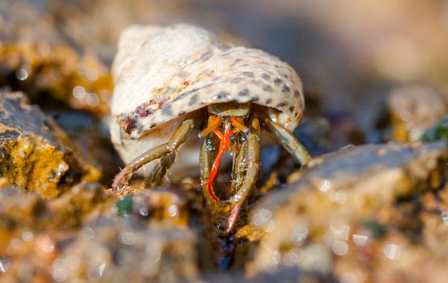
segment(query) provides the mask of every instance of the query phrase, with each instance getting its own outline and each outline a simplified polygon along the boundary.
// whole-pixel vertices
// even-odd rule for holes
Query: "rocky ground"
[[[310,1],[210,1],[76,0],[4,0],[0,4],[0,282],[273,282],[447,282],[448,192],[447,182],[448,140],[447,100],[448,96],[446,51],[448,47],[448,2],[400,0],[391,5],[389,1],[354,1],[350,0]],[[121,193],[109,189],[113,177],[123,165],[110,142],[108,130],[109,108],[113,87],[110,69],[120,31],[132,23],[170,23],[183,21],[199,24],[215,31],[221,38],[259,47],[273,53],[291,64],[304,80],[307,107],[304,119],[294,133],[310,151],[314,158],[308,168],[300,168],[277,144],[262,148],[261,178],[232,235],[224,235],[222,227],[229,212],[213,210],[205,204],[197,174],[155,187],[147,190],[144,180],[136,178]]]

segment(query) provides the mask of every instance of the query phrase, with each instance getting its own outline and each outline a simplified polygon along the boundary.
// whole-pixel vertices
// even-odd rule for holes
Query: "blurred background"
[[[46,115],[53,117],[57,123],[82,150],[78,157],[90,183],[78,184],[80,177],[62,189],[46,176],[44,182],[54,186],[54,191],[42,192],[40,183],[33,194],[21,194],[1,177],[0,184],[0,282],[97,282],[103,276],[105,282],[149,282],[174,282],[211,276],[210,282],[269,282],[277,265],[296,266],[301,270],[279,275],[276,282],[293,282],[304,274],[306,282],[404,282],[446,282],[446,236],[448,232],[448,187],[437,184],[437,192],[420,190],[420,177],[435,170],[425,164],[447,164],[430,156],[415,154],[403,143],[403,155],[386,154],[377,159],[374,151],[354,156],[367,172],[364,176],[355,170],[342,175],[341,163],[351,165],[352,156],[335,157],[334,176],[323,170],[308,175],[329,180],[321,189],[340,179],[349,184],[330,193],[330,203],[315,187],[309,196],[315,197],[316,205],[300,202],[302,194],[293,200],[310,210],[290,214],[286,205],[273,202],[281,220],[275,231],[281,239],[282,227],[294,229],[294,239],[285,233],[291,251],[282,246],[280,240],[267,252],[271,239],[250,223],[233,238],[218,237],[218,227],[209,221],[197,180],[191,178],[178,184],[137,192],[134,198],[123,198],[105,193],[121,163],[110,143],[107,125],[113,82],[110,71],[120,33],[125,27],[135,24],[170,24],[184,22],[198,25],[211,30],[224,40],[266,50],[292,65],[303,80],[306,104],[305,117],[294,133],[315,156],[337,150],[348,145],[397,141],[417,141],[447,113],[448,85],[448,0],[100,0],[0,0],[0,94],[19,90]],[[277,194],[289,183],[292,192],[301,173],[291,160],[282,158],[279,144],[262,151],[262,184],[267,183],[270,175]],[[404,170],[415,188],[414,195],[405,200],[394,195],[402,180],[388,187],[389,178],[372,178],[371,187],[391,190],[390,199],[372,198],[364,190],[362,178],[369,179],[370,168],[383,168],[384,172]],[[284,224],[302,217],[309,220],[310,225],[293,227]],[[365,199],[373,202],[362,216],[356,208]],[[213,278],[217,270],[230,270],[233,277]],[[254,223],[267,215],[262,206],[252,217]],[[256,270],[265,281],[245,279],[243,275],[257,275]],[[26,156],[19,163],[27,164],[32,159]],[[438,154],[446,159],[446,151],[439,149]],[[356,181],[360,193],[350,187]],[[347,214],[336,221],[340,211]],[[403,256],[396,261],[399,248]],[[286,254],[280,263],[280,252]]]

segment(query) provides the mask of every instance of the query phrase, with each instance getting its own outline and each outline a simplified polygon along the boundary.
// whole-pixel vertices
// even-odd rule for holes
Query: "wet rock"
[[[36,195],[8,188],[0,189],[0,241],[5,244],[0,245],[0,270],[2,282],[35,282],[39,280],[43,282],[67,282],[79,280],[86,282],[95,282],[99,280],[106,282],[122,282],[132,277],[132,282],[193,282],[198,276],[198,235],[188,225],[189,218],[185,208],[186,200],[175,188],[166,192],[148,191],[135,195],[129,214],[122,217],[116,214],[114,200],[110,194],[105,194],[104,189],[98,183],[84,183],[76,186],[55,200],[44,201]]]
[[[14,237],[23,239],[27,238],[23,233],[31,233],[31,239],[34,233],[62,230],[60,231],[72,231],[80,227],[92,217],[96,217],[101,212],[108,209],[112,203],[113,199],[104,193],[104,188],[97,183],[83,183],[75,186],[69,191],[56,199],[47,201],[42,199],[36,194],[23,192],[10,187],[0,189],[0,241],[3,243],[9,243]],[[10,246],[6,245],[0,245],[0,255],[11,248],[11,242]]]
[[[94,282],[101,279],[105,282],[122,282],[132,278],[132,282],[180,282],[191,281],[197,277],[197,269],[196,238],[194,233],[188,229],[170,228],[163,225],[149,229],[136,222],[118,218],[100,218],[85,228],[78,237],[67,243],[60,251],[52,266],[53,278],[58,281],[56,277],[62,276],[68,280],[83,280],[87,282]]]
[[[2,162],[0,164],[0,173],[11,182],[28,191],[36,191],[43,197],[48,199],[57,197],[79,181],[94,181],[100,178],[101,173],[56,124],[36,107],[28,104],[23,93],[17,92],[13,93],[0,93],[1,108],[0,119],[0,154]]]
[[[113,198],[105,193],[105,187],[96,182],[87,182],[85,183],[80,183],[72,187],[69,191],[58,198],[50,201],[46,201],[47,211],[41,218],[37,220],[37,225],[47,224],[45,229],[51,229],[51,228],[64,230],[75,229],[79,228],[91,219],[96,217],[105,211],[109,210],[114,201]],[[43,222],[45,219],[47,222]]]
[[[448,110],[445,101],[441,95],[430,88],[422,85],[408,85],[393,89],[388,99],[388,107],[390,112],[392,125],[393,139],[399,141],[418,141],[424,133],[445,115]]]
[[[416,195],[438,189],[445,177],[448,155],[446,142],[422,144],[393,143],[382,145],[368,145],[348,148],[315,159],[308,170],[304,171],[296,182],[289,185],[286,189],[273,193],[262,200],[252,212],[252,223],[263,231],[259,246],[256,250],[253,265],[248,266],[248,272],[256,274],[274,270],[281,266],[297,266],[302,269],[318,271],[325,274],[331,272],[338,257],[345,256],[349,251],[349,244],[353,242],[361,247],[373,238],[381,236],[383,228],[376,218],[380,212]],[[399,228],[404,229],[418,223],[408,222]],[[394,245],[387,248],[394,249]]]
[[[222,274],[208,277],[204,278],[205,282],[222,283],[226,282],[245,283],[266,283],[270,282],[283,283],[298,282],[321,283],[325,283],[338,282],[331,276],[324,276],[316,272],[307,272],[300,270],[296,268],[284,268],[279,270],[249,278],[245,278],[242,274]]]
[[[16,91],[24,91],[30,98],[32,102],[38,104],[45,109],[63,109],[68,107],[79,110],[89,111],[97,116],[102,117],[108,114],[112,88],[112,79],[108,69],[93,55],[88,54],[82,55],[72,48],[65,44],[52,45],[43,43],[1,43],[0,37],[0,85],[6,85]]]
[[[0,191],[0,241],[3,245],[0,245],[0,255],[4,254],[8,248],[6,243],[9,243],[14,236],[16,232],[22,229],[26,229],[29,227],[34,227],[35,223],[34,222],[39,212],[45,209],[45,205],[41,198],[34,194],[27,194],[12,188],[2,188]]]
[[[191,219],[191,213],[194,209],[191,208],[194,196],[182,185],[178,184],[172,184],[162,187],[157,187],[149,189],[144,189],[142,182],[134,181],[131,186],[127,186],[118,192],[109,189],[108,194],[116,196],[120,198],[115,205],[115,211],[117,215],[128,217],[132,216],[133,218],[149,222],[148,227],[162,224],[167,226],[187,228]]]
[[[101,183],[107,186],[111,185],[111,181],[119,169],[123,167],[123,163],[113,148],[109,134],[107,119],[99,120],[90,113],[77,111],[52,111],[47,114],[52,116],[57,124],[64,130],[70,138],[78,144],[84,153],[94,160],[95,165],[102,173]]]

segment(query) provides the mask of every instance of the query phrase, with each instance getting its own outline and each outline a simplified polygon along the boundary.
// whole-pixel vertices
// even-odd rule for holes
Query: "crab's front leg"
[[[136,158],[123,168],[116,176],[113,181],[112,186],[113,189],[118,189],[122,188],[125,183],[132,177],[132,174],[144,165],[154,160],[163,156],[163,155],[172,153],[182,145],[190,134],[191,134],[195,126],[198,119],[197,117],[189,117],[182,122],[174,132],[170,139],[167,143],[160,145],[145,152]]]
[[[232,198],[233,207],[226,226],[226,232],[227,234],[231,233],[235,225],[242,206],[249,196],[258,178],[260,165],[260,139],[261,139],[259,118],[253,117],[250,121],[250,126],[247,141],[247,155],[245,164],[242,162],[236,166],[246,167],[246,173],[240,187],[236,193]],[[234,170],[238,172],[245,169],[242,168],[238,168]]]
[[[200,151],[200,178],[201,184],[205,185],[209,183],[209,178],[213,162],[215,160],[220,143],[218,138],[214,135],[210,135],[204,139]],[[212,205],[217,203],[216,202],[212,194],[211,195],[207,189],[207,193],[204,194],[206,197],[208,203]],[[212,185],[216,185],[216,181],[212,180]]]
[[[280,143],[294,158],[298,162],[303,166],[306,166],[312,159],[312,158],[306,149],[294,136],[289,130],[285,128],[281,125],[274,122],[268,118],[266,120],[266,124],[268,128],[275,136]]]

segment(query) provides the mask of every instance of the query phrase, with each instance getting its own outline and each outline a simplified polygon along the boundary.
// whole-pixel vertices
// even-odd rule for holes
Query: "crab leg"
[[[234,155],[233,168],[232,176],[231,193],[234,194],[238,191],[241,186],[243,182],[246,170],[247,160],[247,149],[248,147],[247,142],[244,142],[237,151],[234,151]]]
[[[233,229],[235,225],[242,206],[249,196],[253,187],[255,186],[255,183],[258,177],[260,164],[260,126],[258,118],[255,117],[251,119],[250,126],[250,130],[248,138],[247,161],[247,168],[246,175],[241,186],[238,191],[233,197],[234,206],[229,217],[226,228],[226,233],[229,234]]]
[[[174,152],[180,145],[184,143],[186,139],[191,133],[195,126],[196,118],[188,118],[184,120],[174,132],[170,139],[167,143],[160,145],[145,152],[136,158],[123,168],[115,177],[112,184],[112,188],[116,190],[121,189],[126,182],[131,178],[133,173],[141,167],[146,164],[156,159],[161,157],[166,154]]]
[[[296,160],[298,162],[302,165],[306,165],[310,162],[312,158],[308,152],[302,144],[296,139],[292,133],[281,125],[276,123],[269,119],[266,119],[266,123],[270,131],[275,135],[277,139],[281,144]]]
[[[215,149],[219,147],[218,138],[212,135],[206,138],[205,138],[202,144],[200,152],[200,174],[201,184],[207,184],[209,180],[209,177],[212,164],[211,163],[216,157],[216,151]],[[209,194],[205,194],[210,204],[215,203],[212,196],[208,193]]]
[[[246,134],[248,134],[249,130],[249,128],[245,127],[242,123],[237,120],[237,118],[233,117],[231,117],[231,121],[232,125],[240,131],[241,131]]]
[[[170,153],[165,154],[160,158],[160,162],[154,167],[152,171],[148,177],[145,185],[148,187],[153,187],[157,186],[161,184],[162,180],[165,175],[167,171],[171,166],[174,163],[176,155],[174,151]]]
[[[217,129],[221,125],[223,121],[222,120],[219,116],[211,116],[209,119],[207,128],[200,132],[198,136],[201,138],[205,137],[210,133]]]

